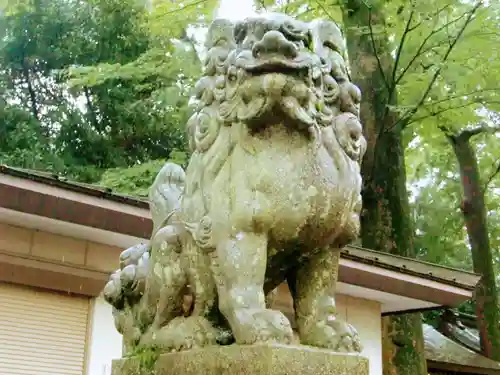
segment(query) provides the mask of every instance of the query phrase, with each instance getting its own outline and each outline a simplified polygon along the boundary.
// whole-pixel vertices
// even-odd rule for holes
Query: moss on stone
[[[137,367],[137,373],[143,375],[150,374],[154,374],[155,365],[161,353],[158,347],[150,346],[138,346],[130,353],[123,358],[133,360]]]

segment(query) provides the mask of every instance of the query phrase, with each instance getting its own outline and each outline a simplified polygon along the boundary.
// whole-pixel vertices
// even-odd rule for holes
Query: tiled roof
[[[441,333],[430,325],[425,324],[423,325],[426,359],[433,362],[442,363],[463,367],[491,370],[486,372],[476,372],[487,374],[500,374],[500,363],[496,362],[481,355],[452,340]]]
[[[12,167],[5,165],[0,165],[0,173],[20,178],[27,179],[37,182],[88,195],[96,197],[99,197],[134,206],[144,208],[149,208],[149,204],[147,200],[142,198],[134,197],[129,196],[113,192],[111,189],[96,185],[77,182],[68,180],[67,178],[48,172]]]

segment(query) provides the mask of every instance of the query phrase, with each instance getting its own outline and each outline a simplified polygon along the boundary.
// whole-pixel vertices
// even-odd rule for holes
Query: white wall
[[[122,337],[115,328],[113,320],[111,306],[105,302],[102,298],[95,298],[90,325],[90,344],[87,363],[87,375],[111,375],[111,364],[112,360],[121,358],[122,354]]]
[[[369,359],[370,375],[382,375],[382,345],[381,308],[380,303],[376,301],[372,301],[343,295],[337,295],[337,303],[338,315],[350,324],[355,327],[359,334],[363,347],[363,351],[361,354],[365,356]]]

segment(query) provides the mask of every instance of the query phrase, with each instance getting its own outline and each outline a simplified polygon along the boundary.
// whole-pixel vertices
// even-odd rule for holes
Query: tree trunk
[[[96,111],[92,102],[91,93],[88,87],[84,87],[84,92],[87,104],[87,107],[92,124],[96,130],[99,130],[99,123],[97,117]]]
[[[39,113],[37,99],[36,95],[30,75],[29,68],[27,67],[25,62],[23,62],[23,76],[25,81],[27,85],[27,88],[30,100],[30,105],[32,114],[36,120],[39,120]]]
[[[459,166],[463,190],[463,197],[462,210],[470,244],[474,271],[482,276],[477,288],[475,298],[482,351],[484,355],[500,362],[500,316],[492,255],[489,239],[484,191],[479,174],[477,159],[470,141],[471,133],[465,132],[457,136],[448,136],[456,156]]]
[[[391,78],[394,61],[390,54],[390,48],[387,35],[379,33],[373,33],[373,29],[385,30],[385,21],[381,12],[376,9],[370,9],[360,0],[345,0],[343,10],[348,52],[354,81],[361,89],[363,96],[361,107],[361,119],[363,123],[368,146],[362,168],[364,184],[363,189],[363,205],[361,239],[364,247],[404,256],[414,256],[413,235],[406,182],[404,151],[401,131],[389,130],[395,123],[398,115],[386,109],[388,104],[396,105],[396,96],[385,78]],[[427,370],[423,343],[422,320],[420,313],[387,317],[383,319],[383,343],[384,375],[427,375]]]

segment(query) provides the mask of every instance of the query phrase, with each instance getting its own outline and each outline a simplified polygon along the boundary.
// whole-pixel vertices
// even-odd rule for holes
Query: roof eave
[[[104,187],[93,186],[86,184],[66,181],[63,177],[56,175],[50,175],[46,173],[37,173],[19,168],[10,167],[6,165],[0,165],[0,173],[6,175],[36,182],[83,194],[90,196],[101,198],[137,207],[149,209],[149,204],[147,200],[116,193],[112,192],[112,190]]]
[[[467,290],[474,291],[480,279],[480,276],[469,271],[459,270],[414,259],[403,257],[396,255],[350,245],[345,248],[343,257],[347,259],[352,259],[358,262],[383,268],[410,275],[421,277],[428,280],[437,282]]]

